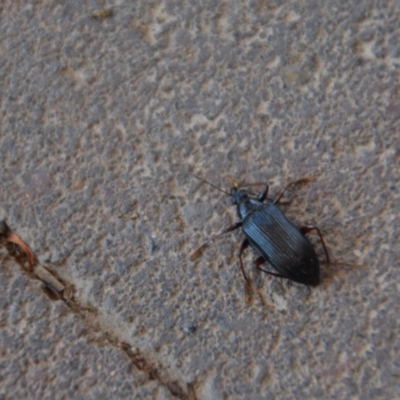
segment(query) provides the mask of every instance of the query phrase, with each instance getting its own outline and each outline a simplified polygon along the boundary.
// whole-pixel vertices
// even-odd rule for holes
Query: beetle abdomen
[[[263,206],[249,214],[247,218],[243,221],[242,229],[249,241],[271,265],[280,275],[297,282],[309,285],[317,285],[319,282],[319,264],[317,256],[310,242],[284,215],[276,205],[272,204],[268,204]]]

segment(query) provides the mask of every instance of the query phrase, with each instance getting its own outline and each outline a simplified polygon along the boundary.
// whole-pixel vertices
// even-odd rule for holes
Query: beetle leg
[[[281,275],[267,270],[261,268],[260,265],[264,264],[266,261],[266,259],[262,256],[261,256],[257,258],[255,262],[255,265],[257,269],[263,272],[276,277],[284,278],[285,277]]]
[[[263,191],[258,195],[258,199],[260,202],[264,202],[264,201],[267,197],[269,189],[269,185],[267,183]]]
[[[303,234],[304,235],[307,233],[311,232],[312,230],[316,230],[319,237],[324,250],[326,261],[328,265],[330,262],[330,260],[328,252],[324,241],[323,236],[320,231],[319,228],[313,225],[306,225],[308,226],[301,227],[300,230]]]
[[[219,234],[216,235],[212,237],[208,240],[201,246],[195,251],[191,254],[190,258],[193,260],[200,256],[200,255],[206,246],[207,247],[210,243],[226,233],[230,232],[237,229],[241,227],[243,223],[244,222],[240,221],[232,225]]]
[[[279,202],[283,195],[286,190],[290,187],[296,184],[302,183],[306,183],[312,181],[312,178],[308,177],[304,178],[291,182],[285,186],[283,190],[279,193],[278,197],[274,200],[273,204],[277,204]]]
[[[249,246],[249,242],[247,238],[242,242],[238,256],[239,258],[241,270],[246,281],[247,282],[249,282],[249,278],[246,275],[243,264],[242,258],[242,254],[245,249]]]

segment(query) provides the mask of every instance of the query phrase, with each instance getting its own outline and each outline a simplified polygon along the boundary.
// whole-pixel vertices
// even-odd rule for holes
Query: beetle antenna
[[[203,178],[201,178],[193,174],[186,171],[181,171],[203,182],[205,182],[207,183],[214,188],[230,196],[230,193],[220,188],[207,180]]]

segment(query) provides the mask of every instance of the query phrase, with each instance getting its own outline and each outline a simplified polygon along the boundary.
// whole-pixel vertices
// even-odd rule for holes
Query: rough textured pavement
[[[40,264],[70,290],[64,300],[52,301],[35,274],[27,271],[13,249],[3,243],[0,248],[1,307],[0,356],[0,399],[252,399],[400,399],[400,249],[399,242],[400,212],[400,1],[216,1],[72,1],[64,2],[3,0],[0,6],[0,217],[31,246]],[[322,264],[322,283],[314,289],[256,272],[252,262],[257,256],[251,248],[243,258],[254,288],[245,287],[236,255],[243,237],[237,231],[213,243],[193,262],[189,255],[209,237],[238,219],[228,197],[182,172],[190,171],[227,190],[230,176],[241,182],[270,182],[272,196],[290,181],[310,175],[315,180],[288,191],[283,209],[296,224],[316,223],[324,233],[333,264]],[[311,234],[319,254],[323,256],[318,240]]]

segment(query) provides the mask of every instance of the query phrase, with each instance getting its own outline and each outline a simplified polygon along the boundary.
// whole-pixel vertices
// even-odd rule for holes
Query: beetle
[[[329,255],[323,237],[318,227],[312,225],[308,225],[298,228],[289,220],[279,208],[278,204],[286,190],[293,185],[311,180],[311,178],[304,178],[290,183],[280,192],[275,200],[268,198],[269,185],[266,184],[264,190],[257,196],[246,190],[240,189],[238,184],[234,183],[229,194],[221,189],[209,182],[194,175],[188,174],[207,183],[230,196],[233,204],[237,209],[237,214],[240,221],[227,228],[221,233],[212,237],[191,255],[192,260],[196,258],[209,243],[226,233],[242,228],[245,238],[241,245],[238,256],[241,270],[246,282],[250,282],[243,265],[242,256],[243,252],[250,244],[260,255],[255,262],[256,268],[270,275],[287,279],[310,286],[317,286],[320,281],[320,272],[319,261],[313,246],[305,234],[315,230],[318,235],[324,250],[326,262],[330,262]],[[261,265],[267,261],[276,272],[271,271],[261,268]]]

